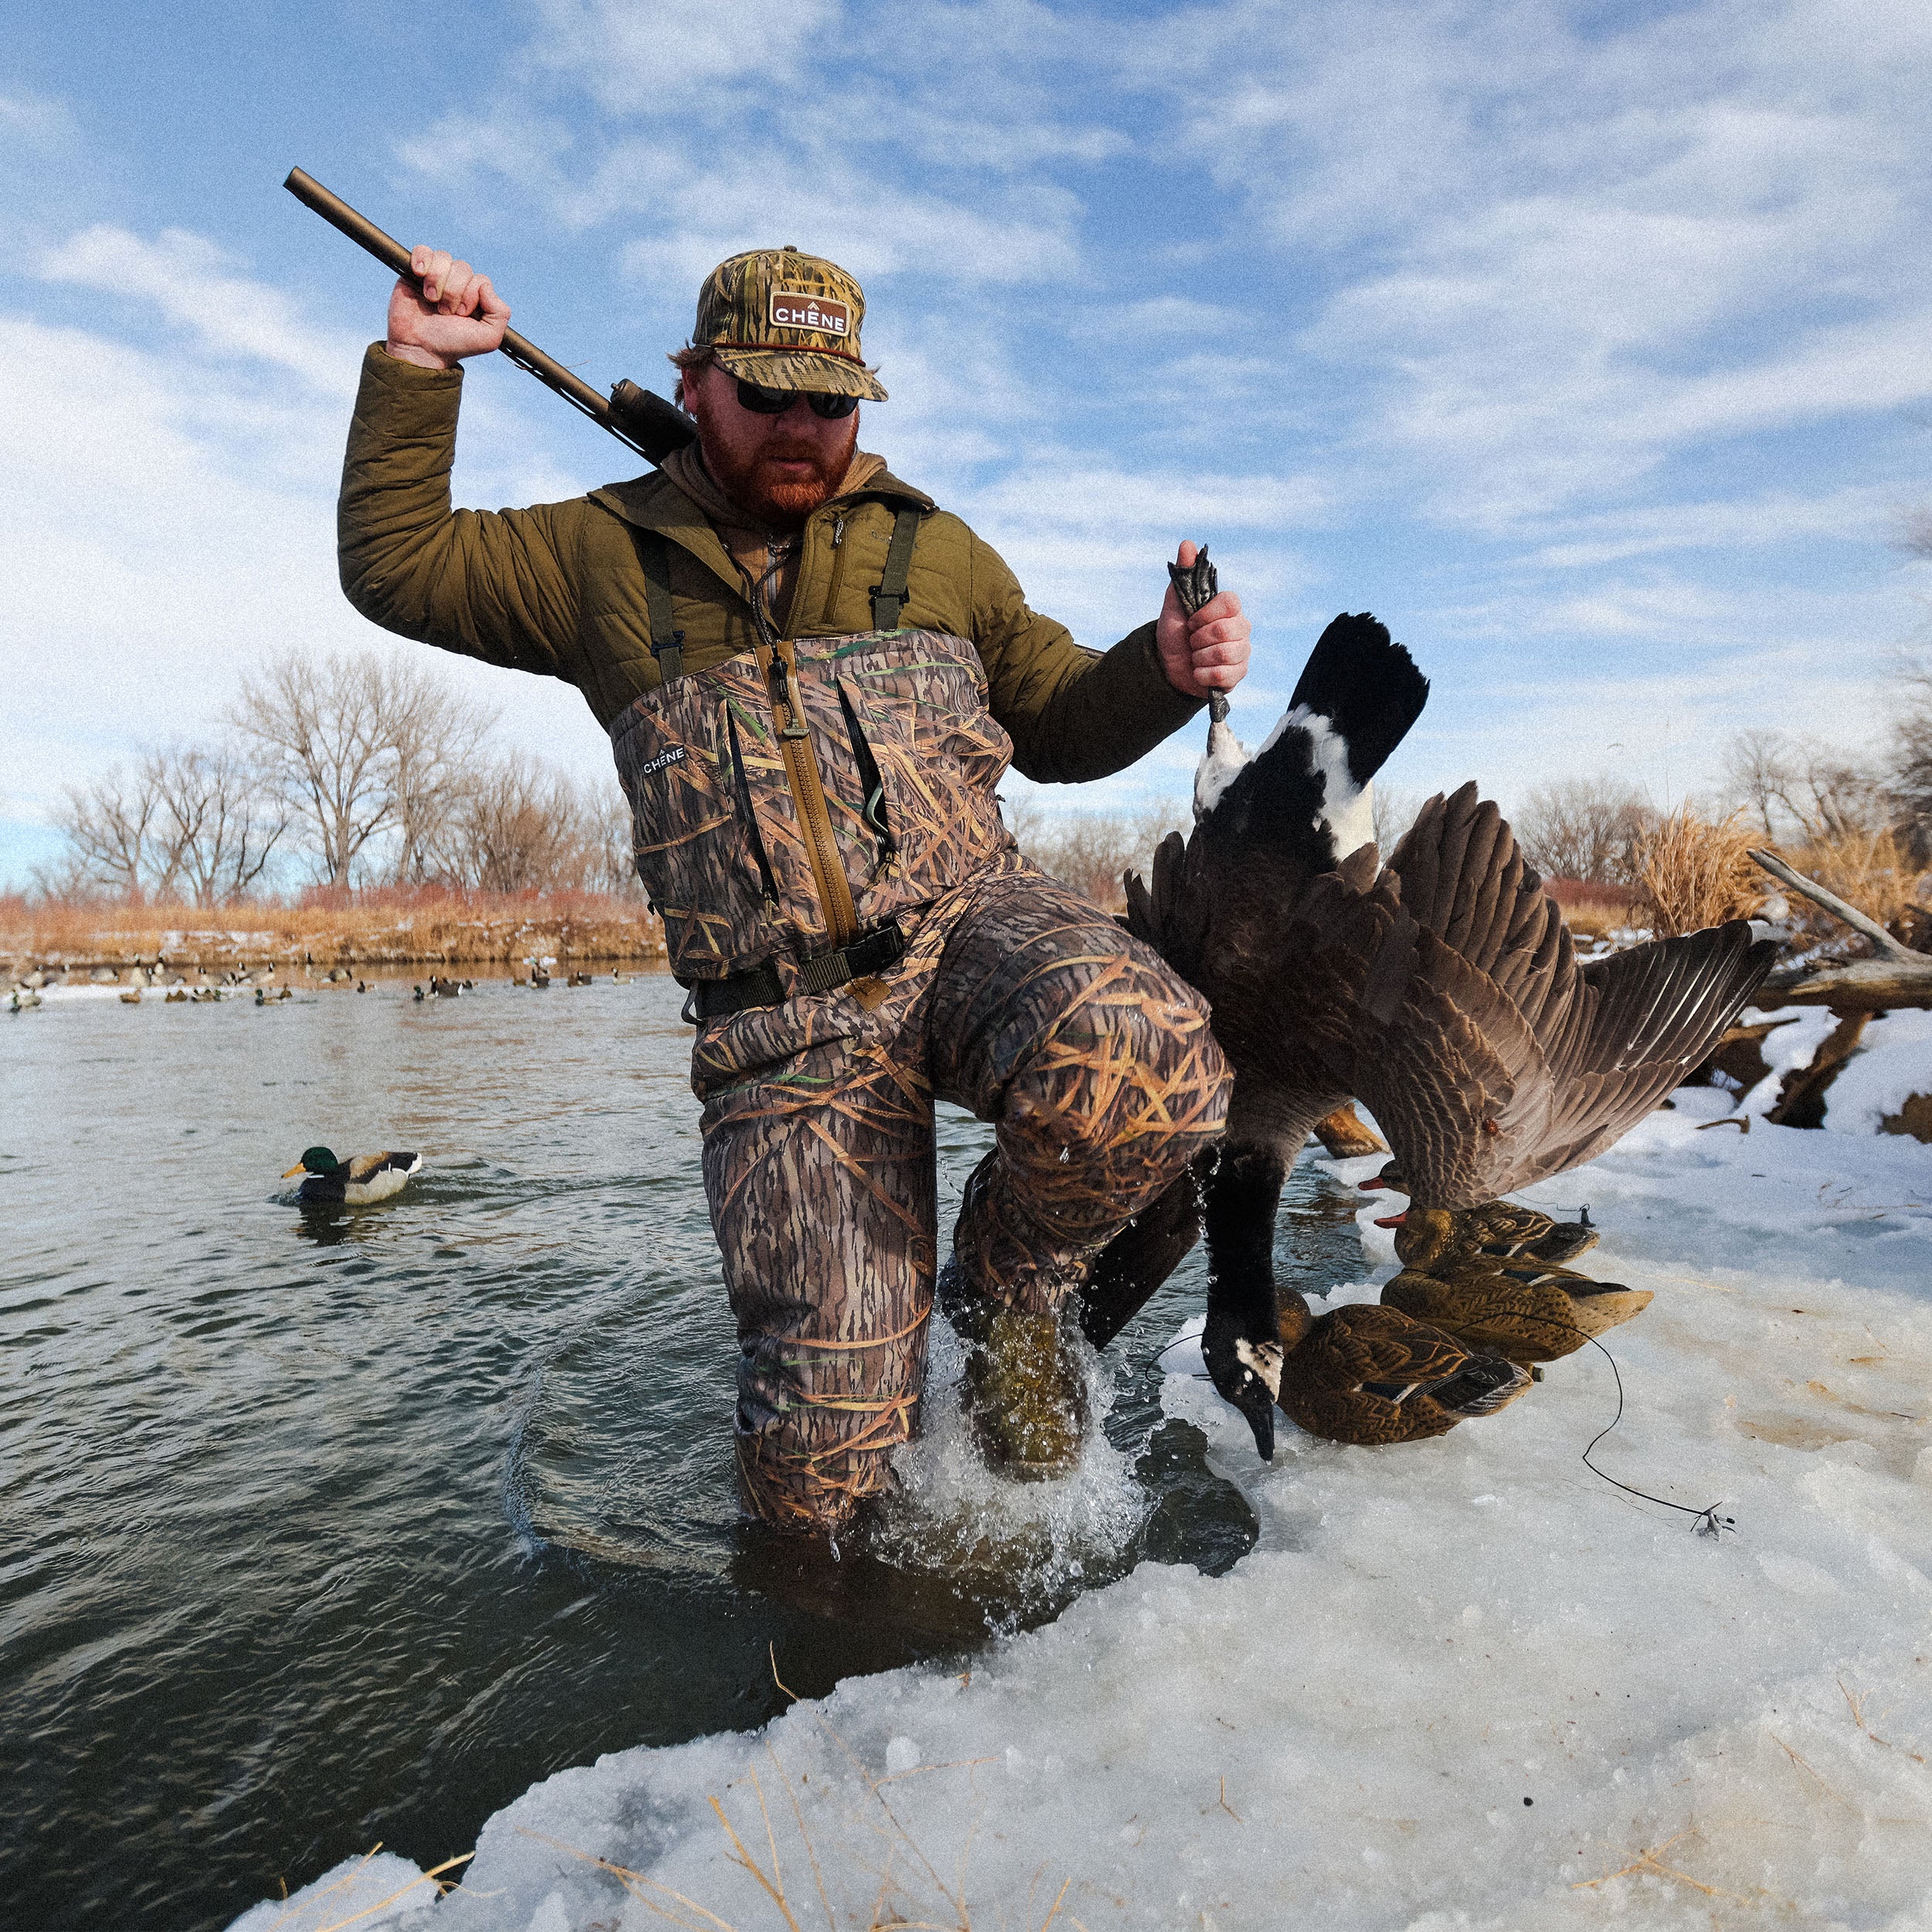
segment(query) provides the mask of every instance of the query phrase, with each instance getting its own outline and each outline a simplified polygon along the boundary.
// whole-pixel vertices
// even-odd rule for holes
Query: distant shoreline
[[[592,895],[507,900],[476,896],[383,893],[352,906],[242,906],[228,908],[0,903],[0,957],[12,983],[35,971],[82,972],[156,967],[179,974],[304,968],[518,965],[532,958],[608,965],[660,961],[666,956],[659,921],[641,904]]]

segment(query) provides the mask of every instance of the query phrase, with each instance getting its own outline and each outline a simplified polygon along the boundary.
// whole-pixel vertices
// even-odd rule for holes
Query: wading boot
[[[941,1274],[941,1300],[964,1346],[964,1406],[976,1445],[990,1469],[1013,1481],[1046,1481],[1070,1475],[1080,1460],[1087,1413],[1086,1384],[1079,1360],[1056,1315],[1011,1309],[962,1290],[959,1265],[954,1261]]]

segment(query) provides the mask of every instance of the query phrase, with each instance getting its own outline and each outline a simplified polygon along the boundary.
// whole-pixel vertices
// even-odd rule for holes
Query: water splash
[[[988,1622],[995,1627],[1051,1611],[1098,1579],[1115,1574],[1149,1517],[1155,1501],[1136,1475],[1134,1458],[1109,1440],[1104,1425],[1116,1398],[1114,1383],[1097,1354],[1082,1342],[1077,1345],[1089,1405],[1085,1445],[1077,1468],[1064,1480],[1015,1483],[989,1470],[973,1441],[961,1400],[964,1349],[948,1325],[934,1318],[921,1434],[894,1457],[900,1490],[881,1512],[869,1539],[872,1554],[903,1569],[945,1573],[988,1604]]]

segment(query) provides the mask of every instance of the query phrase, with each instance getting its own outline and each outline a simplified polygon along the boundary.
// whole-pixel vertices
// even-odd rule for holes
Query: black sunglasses
[[[805,401],[814,414],[824,420],[834,420],[846,418],[857,408],[860,399],[854,396],[774,388],[738,379],[736,386],[737,403],[749,412],[774,417],[783,413],[800,399]]]

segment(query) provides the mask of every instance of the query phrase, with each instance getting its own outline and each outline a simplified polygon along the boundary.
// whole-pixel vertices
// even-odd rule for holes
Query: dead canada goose
[[[1211,1377],[1229,1400],[1251,1379],[1231,1353],[1236,1340],[1257,1346],[1275,1332],[1273,1230],[1286,1169],[1317,1122],[1349,1099],[1352,1090],[1308,1043],[1311,1032],[1338,1015],[1346,1026],[1349,988],[1300,941],[1298,912],[1318,882],[1371,838],[1369,781],[1423,709],[1429,687],[1408,654],[1370,614],[1338,616],[1318,639],[1278,726],[1252,758],[1222,719],[1214,719],[1196,784],[1196,827],[1189,839],[1172,834],[1155,852],[1150,883],[1128,874],[1124,923],[1213,1003],[1213,1030],[1235,1073],[1226,1137],[1200,1182],[1209,1260],[1209,1326],[1202,1347]],[[1250,1401],[1243,1403],[1261,1447],[1261,1430]]]
[[[1695,1063],[1768,971],[1775,949],[1741,921],[1579,964],[1559,910],[1526,864],[1500,812],[1471,786],[1429,801],[1383,869],[1368,834],[1367,782],[1421,710],[1427,684],[1382,627],[1367,617],[1337,619],[1318,645],[1283,722],[1260,754],[1243,764],[1225,725],[1214,725],[1196,787],[1199,822],[1185,845],[1173,834],[1155,853],[1151,889],[1129,878],[1128,923],[1212,1001],[1214,1030],[1236,1074],[1226,1134],[1203,1201],[1209,1253],[1210,1333],[1203,1350],[1217,1388],[1231,1396],[1238,1366],[1215,1339],[1266,1334],[1271,1316],[1273,1232],[1283,1179],[1316,1121],[1351,1095],[1372,1109],[1420,1207],[1471,1208],[1580,1162],[1616,1141]]]

